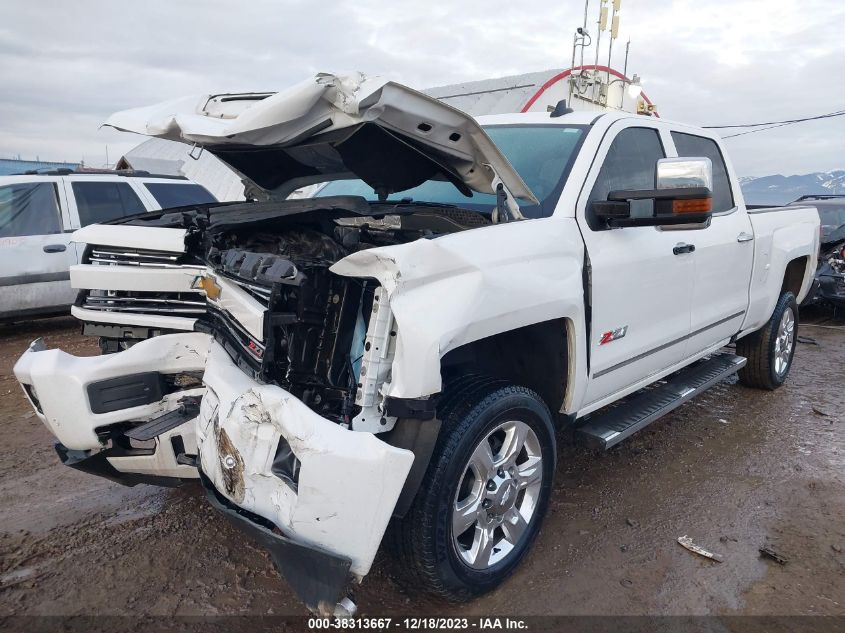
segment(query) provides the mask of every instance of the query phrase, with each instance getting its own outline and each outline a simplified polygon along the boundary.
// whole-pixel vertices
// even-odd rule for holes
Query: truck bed
[[[747,210],[754,233],[754,258],[749,293],[749,307],[742,328],[742,334],[759,329],[770,317],[780,293],[780,288],[785,283],[781,274],[770,274],[770,271],[783,271],[790,261],[803,257],[805,266],[800,270],[802,277],[796,283],[801,285],[797,295],[798,303],[802,301],[811,287],[813,277],[812,273],[816,268],[819,245],[819,218],[817,209],[812,206],[777,206],[763,207],[755,206]],[[813,243],[810,256],[805,255],[807,243]]]

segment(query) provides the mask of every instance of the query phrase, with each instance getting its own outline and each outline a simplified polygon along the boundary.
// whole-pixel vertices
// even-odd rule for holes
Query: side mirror
[[[656,164],[656,188],[645,190],[619,190],[610,192],[607,201],[594,201],[592,207],[593,212],[597,218],[604,221],[612,228],[630,226],[651,226],[696,223],[705,222],[712,214],[712,164],[709,158],[700,158],[670,158],[658,160]],[[630,204],[631,200],[654,200],[654,216],[631,218]]]

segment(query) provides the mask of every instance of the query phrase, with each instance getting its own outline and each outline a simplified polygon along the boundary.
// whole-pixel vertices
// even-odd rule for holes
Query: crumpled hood
[[[311,184],[343,178],[360,178],[384,196],[413,187],[431,179],[449,180],[468,196],[471,190],[493,194],[496,174],[514,197],[537,203],[534,195],[476,121],[470,115],[402,85],[359,73],[345,76],[321,73],[280,93],[223,94],[187,97],[151,106],[116,112],[103,125],[193,145],[215,154],[243,177],[249,192],[257,197],[283,198],[295,189]]]

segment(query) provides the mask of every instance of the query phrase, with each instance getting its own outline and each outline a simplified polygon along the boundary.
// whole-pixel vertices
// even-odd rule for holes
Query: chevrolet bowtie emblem
[[[214,300],[218,299],[222,291],[221,287],[212,276],[202,275],[195,278],[192,284],[192,288],[204,291],[209,299]]]

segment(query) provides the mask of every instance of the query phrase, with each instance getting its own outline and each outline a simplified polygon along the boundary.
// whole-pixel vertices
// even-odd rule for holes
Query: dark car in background
[[[845,307],[845,195],[806,195],[787,206],[804,206],[810,203],[818,209],[821,224],[820,231],[820,249],[816,274],[813,287],[803,304],[826,303],[836,307]]]

